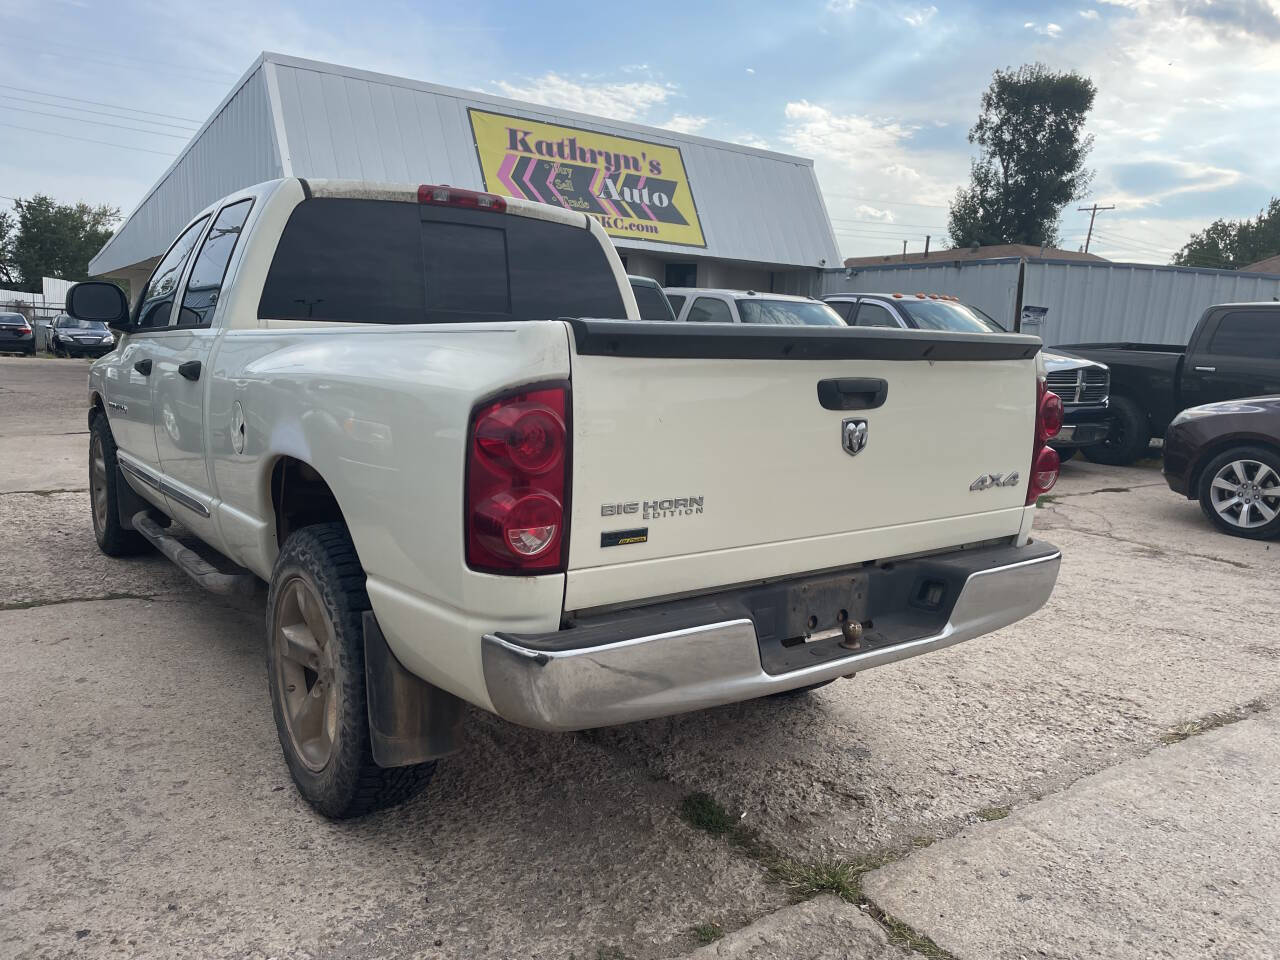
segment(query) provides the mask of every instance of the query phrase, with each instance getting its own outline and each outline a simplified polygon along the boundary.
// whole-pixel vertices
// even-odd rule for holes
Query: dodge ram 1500
[[[250,591],[266,580],[266,653],[271,699],[284,756],[303,797],[328,816],[348,817],[410,797],[426,784],[436,760],[457,748],[464,701],[536,729],[576,731],[801,689],[973,638],[1029,615],[1047,600],[1058,574],[1059,550],[1030,538],[1036,498],[1054,483],[1058,458],[1045,446],[1061,422],[1061,403],[1045,388],[1036,337],[901,330],[642,323],[620,259],[599,224],[582,213],[449,187],[284,179],[245,189],[209,206],[185,227],[130,306],[116,285],[88,281],[69,290],[67,312],[121,332],[118,348],[91,366],[89,394],[91,516],[98,545],[113,557],[156,547],[210,590]]]

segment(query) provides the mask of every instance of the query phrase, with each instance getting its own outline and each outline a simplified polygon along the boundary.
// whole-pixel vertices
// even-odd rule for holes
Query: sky
[[[796,0],[619,4],[477,0],[451,4],[258,0],[0,0],[0,208],[39,191],[66,202],[110,203],[127,215],[263,49],[582,111],[812,157],[843,256],[921,250],[928,234],[935,250],[946,233],[947,204],[967,179],[974,148],[966,139],[993,71],[1033,61],[1089,75],[1099,90],[1087,128],[1096,140],[1088,164],[1096,172],[1088,197],[1062,214],[1062,246],[1081,249],[1090,218],[1076,206],[1115,206],[1098,214],[1090,251],[1115,260],[1164,263],[1191,235],[1218,217],[1253,217],[1280,188],[1280,0],[1089,0],[1085,2],[875,3],[865,0]]]

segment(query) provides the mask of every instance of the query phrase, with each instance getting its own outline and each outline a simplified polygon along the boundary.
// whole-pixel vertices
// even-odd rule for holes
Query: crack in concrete
[[[48,496],[66,493],[81,493],[88,492],[88,487],[83,488],[59,488],[39,490],[22,490],[0,491],[0,496],[21,495]]]
[[[127,592],[117,592],[100,595],[60,598],[41,600],[9,601],[0,601],[0,612],[14,610],[24,610],[80,602],[87,602],[107,600],[139,600],[153,602],[164,598],[158,596]]]
[[[1070,518],[1049,507],[1055,516],[1062,517],[1065,522],[1066,528],[1081,535],[1099,537],[1135,547],[1146,553],[1149,557],[1156,558],[1169,556],[1171,551],[1147,542],[1121,536],[1114,532],[1114,524],[1097,510],[1080,505],[1075,505],[1074,509],[1098,519],[1106,526],[1106,530],[1095,530],[1087,529],[1072,523]],[[1207,554],[1187,552],[1178,552],[1179,557],[1200,559],[1224,564],[1237,569],[1252,570],[1253,566],[1244,562]]]

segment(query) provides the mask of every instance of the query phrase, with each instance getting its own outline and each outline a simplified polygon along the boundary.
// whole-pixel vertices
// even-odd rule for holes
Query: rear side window
[[[675,318],[672,309],[663,293],[656,286],[640,283],[631,283],[632,289],[636,299],[641,319],[647,321],[674,321]]]
[[[827,305],[831,307],[844,321],[849,321],[857,302],[851,301],[826,301]]]
[[[178,326],[204,327],[210,324],[229,262],[236,246],[253,201],[248,199],[224,207],[215,220],[192,266],[178,318]]]
[[[584,228],[516,216],[391,201],[313,197],[294,209],[278,244],[259,305],[259,317],[390,324],[549,319],[564,317],[625,318],[625,308],[613,273],[601,244]]]
[[[1212,338],[1208,352],[1212,354],[1243,357],[1280,358],[1280,311],[1262,310],[1228,312],[1222,319]]]
[[[666,294],[667,299],[670,304],[674,314],[678,317],[679,314],[687,298],[685,295],[680,295]]]
[[[900,328],[901,324],[887,308],[879,304],[869,301],[862,301],[858,306],[855,325],[865,327],[872,326],[877,327]]]
[[[699,297],[692,303],[686,321],[689,322],[724,323],[733,323],[733,317],[727,304],[717,298]]]

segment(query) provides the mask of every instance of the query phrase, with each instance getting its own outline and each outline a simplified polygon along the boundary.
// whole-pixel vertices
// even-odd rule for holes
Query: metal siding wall
[[[1045,262],[1029,261],[1026,270],[1023,303],[1049,308],[1041,335],[1048,345],[1104,341],[1125,341],[1185,344],[1205,308],[1218,303],[1270,300],[1280,296],[1280,277],[1151,265]]]
[[[467,112],[468,107],[680,147],[707,244],[705,249],[646,242],[645,251],[776,264],[813,265],[838,263],[838,252],[810,164],[685,138],[671,132],[640,131],[546,108],[532,107],[481,97],[471,98],[425,85],[285,58],[273,59],[279,80],[283,118],[296,176],[436,182],[474,189],[484,188]]]
[[[1004,259],[969,263],[959,267],[946,263],[858,268],[851,278],[845,279],[845,270],[827,270],[822,275],[821,296],[850,292],[914,294],[918,292],[950,294],[977,306],[1007,328],[1012,330],[1019,264],[1017,260]]]
[[[260,64],[217,114],[199,134],[106,246],[97,254],[89,266],[91,275],[103,275],[162,254],[192,215],[232,191],[282,176],[262,69]]]

